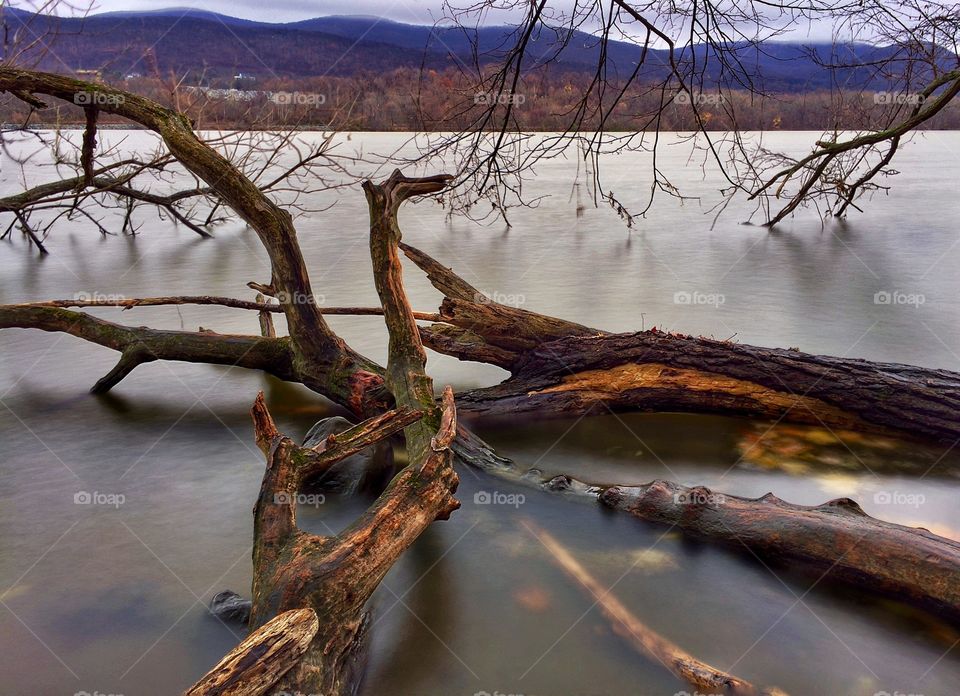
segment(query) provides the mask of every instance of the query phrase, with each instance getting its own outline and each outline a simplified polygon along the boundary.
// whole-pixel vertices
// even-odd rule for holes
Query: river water
[[[224,587],[249,594],[252,509],[264,463],[253,443],[247,410],[262,388],[283,431],[299,436],[332,409],[309,391],[242,370],[174,363],[142,365],[107,397],[91,397],[86,391],[116,360],[113,352],[61,334],[6,329],[0,335],[0,691],[5,694],[173,694],[187,687],[239,641],[242,632],[207,615],[205,603]],[[677,532],[464,471],[459,496],[465,505],[447,522],[435,524],[387,577],[374,601],[373,651],[362,694],[669,695],[692,690],[622,643],[590,600],[557,569],[527,524],[533,520],[567,545],[642,621],[699,658],[757,684],[778,686],[793,695],[954,694],[960,681],[960,631],[929,615],[686,538]],[[960,133],[930,133],[902,151],[891,190],[841,226],[805,211],[773,232],[744,224],[749,209],[738,202],[711,228],[718,178],[689,162],[685,146],[668,144],[659,164],[702,203],[665,198],[629,232],[609,208],[588,208],[578,217],[570,187],[576,162],[556,161],[541,166],[528,194],[553,193],[535,209],[514,211],[512,228],[453,220],[432,202],[406,206],[400,217],[406,238],[497,299],[608,330],[665,329],[814,352],[960,369],[960,228]],[[666,478],[750,497],[771,491],[793,503],[814,504],[849,495],[873,515],[960,539],[960,457],[947,449],[810,429],[693,415],[597,415],[581,419],[478,424],[478,429],[500,452],[522,464],[598,482],[637,483]],[[208,294],[250,298],[245,282],[269,280],[268,261],[253,232],[235,222],[222,225],[210,241],[144,213],[138,235],[103,238],[87,223],[61,225],[47,241],[52,254],[40,260],[18,237],[0,245],[0,303],[70,297],[79,292],[126,295]],[[359,186],[316,197],[337,205],[299,220],[299,236],[317,291],[326,305],[377,305],[366,244],[366,206]],[[253,333],[257,317],[241,310],[185,307],[95,310],[98,316],[136,325]],[[639,205],[649,187],[648,158],[638,154],[607,158],[604,173],[619,197]],[[332,317],[331,324],[355,348],[379,361],[385,359],[385,332],[378,317]],[[429,368],[436,381],[463,388],[498,382],[504,372],[431,354]],[[320,534],[343,525],[358,506],[330,504],[301,510],[301,526]],[[411,265],[406,278],[416,310],[434,310],[440,297]],[[384,150],[401,141],[393,134],[354,134],[345,147]],[[22,174],[5,159],[0,191],[16,192]],[[801,151],[813,134],[781,133],[774,143]],[[115,131],[104,136],[143,150],[148,135]],[[486,492],[514,504],[482,504]],[[32,183],[50,175],[27,168]]]

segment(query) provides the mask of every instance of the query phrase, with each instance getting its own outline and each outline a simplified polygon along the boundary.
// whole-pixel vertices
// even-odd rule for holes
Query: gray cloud
[[[93,8],[95,13],[119,11],[151,11],[175,8],[187,8],[209,11],[240,18],[275,23],[290,22],[330,15],[368,15],[413,24],[431,24],[444,18],[443,0],[335,0],[320,2],[305,0],[98,0]],[[816,41],[829,41],[832,34],[830,22],[802,22],[790,28],[779,40]],[[524,10],[519,5],[516,11],[488,11],[485,17],[485,24],[501,24],[510,22],[514,15]],[[573,0],[558,0],[550,5],[555,12],[569,11],[574,4]],[[453,0],[453,6],[470,4],[470,0]],[[588,25],[580,28],[589,30]],[[83,0],[78,2],[83,7]]]
[[[183,7],[214,12],[230,16],[266,22],[289,22],[331,15],[370,15],[409,23],[422,24],[431,23],[442,16],[440,0],[425,1],[417,0],[335,0],[328,2],[311,2],[307,0],[196,0],[192,1],[174,0],[98,0],[94,12],[158,10]]]

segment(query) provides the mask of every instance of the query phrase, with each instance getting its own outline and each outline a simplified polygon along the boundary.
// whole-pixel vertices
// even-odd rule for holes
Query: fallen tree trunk
[[[550,534],[528,520],[524,524],[534,534],[550,553],[553,561],[584,590],[610,622],[613,631],[641,654],[660,663],[676,676],[696,687],[705,689],[712,693],[726,693],[741,696],[757,696],[764,694],[786,696],[783,692],[777,689],[759,691],[754,685],[697,659],[644,624],[608,589],[602,586],[571,553]]]
[[[611,411],[644,411],[709,413],[820,425],[831,428],[894,433],[911,438],[953,443],[960,435],[960,373],[913,366],[807,354],[792,350],[772,349],[650,331],[636,333],[566,338],[545,343],[525,354],[515,368],[514,376],[499,385],[461,394],[464,411],[488,415],[503,415],[530,412],[574,415],[605,407]]]
[[[539,468],[524,470],[511,461],[493,456],[468,457],[473,448],[467,440],[466,463],[510,482],[602,504],[647,522],[672,525],[694,537],[718,543],[739,553],[783,563],[827,579],[902,601],[960,622],[960,542],[921,529],[891,523],[867,515],[851,498],[838,498],[814,507],[787,503],[770,493],[755,500],[716,492],[702,486],[689,487],[661,479],[641,486],[596,485],[564,474],[545,479]]]
[[[538,415],[578,415],[597,409],[613,411],[663,411],[711,413],[820,425],[846,429],[887,432],[951,443],[960,437],[960,373],[914,366],[808,354],[794,350],[765,348],[659,331],[613,334],[490,301],[455,274],[419,250],[404,245],[408,257],[421,267],[445,297],[439,312],[444,323],[426,330],[430,347],[462,359],[489,362],[511,370],[511,377],[498,385],[457,395],[461,413],[479,415],[510,415],[534,412]]]
[[[960,375],[948,371],[805,354],[798,351],[761,348],[655,331],[613,335],[575,323],[496,303],[440,264],[415,248],[403,245],[404,252],[427,273],[432,283],[445,295],[438,324],[422,328],[423,344],[464,359],[484,361],[510,369],[512,377],[496,387],[468,392],[457,401],[463,413],[512,414],[536,410],[540,414],[578,414],[599,406],[613,410],[691,411],[766,418],[856,429],[892,431],[908,436],[953,442],[960,436],[960,419],[954,418],[960,404]],[[291,334],[286,349],[294,369],[282,378],[299,381],[366,418],[391,406],[382,368],[349,348],[328,326],[315,302],[291,217],[218,153],[198,139],[183,116],[143,97],[63,76],[4,67],[0,69],[0,88],[34,104],[38,93],[73,102],[77,94],[94,89],[116,99],[104,99],[103,111],[129,118],[158,133],[174,156],[255,229],[271,260],[272,280],[258,289],[279,299]],[[144,354],[131,353],[97,389],[108,389],[140,362]],[[15,321],[0,319],[0,326],[29,326],[47,323],[47,316],[26,316],[21,312]],[[396,227],[395,208],[386,205],[379,224]],[[433,176],[430,186],[448,180]],[[178,360],[171,349],[163,357]],[[57,330],[70,331],[65,320]]]

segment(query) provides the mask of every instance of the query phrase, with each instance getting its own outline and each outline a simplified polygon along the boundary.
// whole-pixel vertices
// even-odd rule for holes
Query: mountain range
[[[241,19],[201,10],[176,8],[145,12],[110,12],[79,18],[59,18],[6,7],[1,11],[4,24],[25,39],[41,36],[31,55],[40,68],[60,72],[97,69],[110,76],[173,72],[191,82],[223,83],[243,74],[249,80],[355,76],[404,68],[442,70],[456,65],[493,62],[515,43],[517,27],[501,26],[470,28],[411,25],[370,16],[331,16],[280,24]],[[760,45],[730,44],[723,49],[740,62],[742,73],[771,91],[800,92],[842,86],[865,87],[874,79],[870,64],[891,56],[897,47],[879,47],[861,43],[839,45],[768,42]],[[542,29],[532,36],[526,58],[528,66],[548,62],[553,74],[594,72],[601,48],[599,38],[586,32]],[[640,46],[627,42],[609,41],[607,48],[608,65],[619,75],[630,74],[641,54]],[[686,56],[707,67],[704,83],[727,79],[722,74],[710,75],[710,65],[717,65],[714,50],[701,45],[685,49]],[[656,49],[649,54],[642,75],[652,79],[667,74],[668,51]],[[832,71],[823,69],[823,62],[862,66]]]

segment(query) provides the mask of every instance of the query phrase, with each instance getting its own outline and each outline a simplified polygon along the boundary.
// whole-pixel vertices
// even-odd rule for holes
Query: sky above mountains
[[[291,22],[331,15],[368,15],[413,24],[431,24],[444,18],[444,0],[324,0],[319,2],[306,0],[177,0],[97,0],[94,13],[125,11],[157,11],[174,7],[208,11],[245,19],[269,22]],[[831,27],[823,23],[815,24],[808,23],[794,28],[778,40],[828,42],[832,36]],[[510,24],[519,20],[518,11],[488,11],[484,18],[484,25]],[[549,4],[555,11],[563,11],[574,6],[574,0],[557,0]],[[454,7],[472,5],[468,0],[451,0]],[[29,10],[29,3],[13,3]]]

